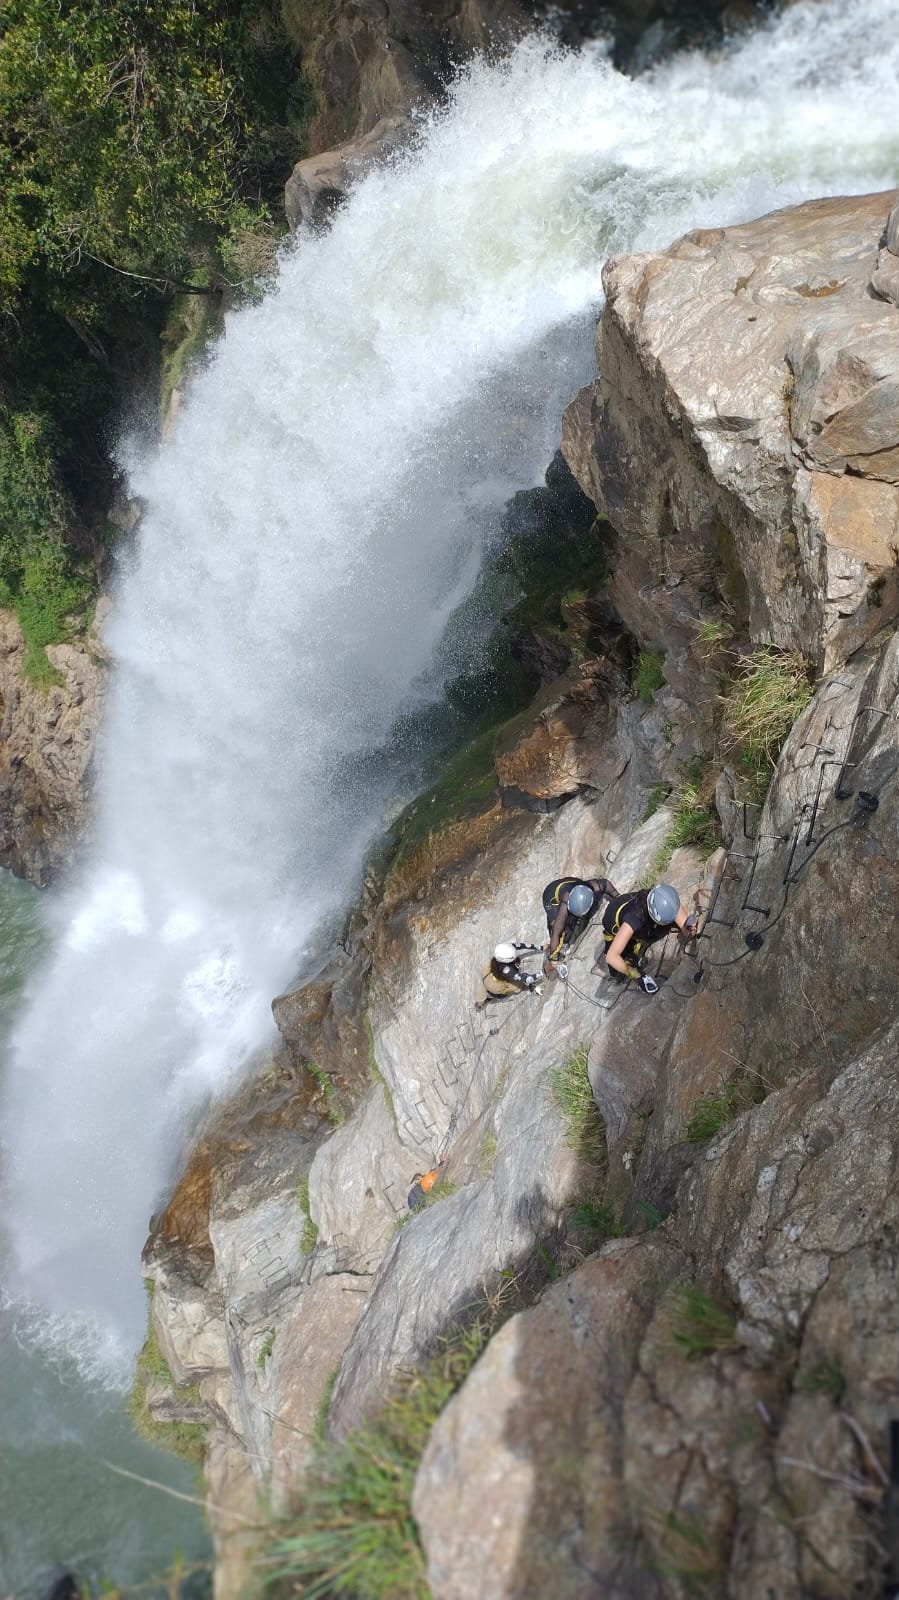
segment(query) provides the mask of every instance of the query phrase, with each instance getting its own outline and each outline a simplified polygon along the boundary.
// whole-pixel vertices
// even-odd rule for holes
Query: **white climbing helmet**
[[[518,956],[518,952],[513,944],[508,942],[502,942],[495,947],[494,954],[494,958],[501,963],[507,963],[514,962]]]
[[[680,901],[679,894],[673,886],[662,883],[654,886],[649,892],[647,902],[648,912],[655,923],[662,925],[673,923],[680,907]]]

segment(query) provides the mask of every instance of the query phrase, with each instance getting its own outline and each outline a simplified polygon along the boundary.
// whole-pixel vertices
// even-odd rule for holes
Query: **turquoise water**
[[[84,1353],[64,1343],[61,1328],[20,1306],[0,1305],[0,1594],[20,1600],[39,1600],[62,1571],[72,1571],[81,1582],[125,1587],[167,1574],[177,1553],[189,1564],[208,1562],[211,1544],[201,1511],[161,1492],[118,1477],[103,1463],[108,1462],[187,1493],[198,1493],[194,1474],[188,1466],[146,1444],[132,1429],[126,1413],[126,1396],[105,1386],[84,1367]],[[40,893],[0,871],[0,1076],[4,1072],[7,1035],[25,986],[45,944]],[[0,1234],[0,1287],[3,1279],[3,1240]],[[5,1135],[14,1145],[15,1129],[5,1129]],[[47,1173],[48,1189],[55,1175]]]

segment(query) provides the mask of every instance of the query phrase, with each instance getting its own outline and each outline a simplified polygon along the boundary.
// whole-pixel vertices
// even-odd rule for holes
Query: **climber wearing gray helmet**
[[[603,932],[606,946],[605,961],[613,976],[620,981],[635,981],[645,993],[657,993],[658,985],[652,976],[642,974],[635,963],[648,946],[666,937],[675,927],[690,933],[695,932],[698,921],[696,912],[688,917],[683,909],[677,889],[668,884],[657,884],[650,888],[614,897],[606,909],[603,919]]]
[[[543,891],[543,905],[547,918],[549,939],[543,972],[554,972],[566,951],[585,929],[598,908],[603,896],[618,898],[618,892],[610,880],[604,878],[584,879],[577,877],[565,877],[551,882]]]

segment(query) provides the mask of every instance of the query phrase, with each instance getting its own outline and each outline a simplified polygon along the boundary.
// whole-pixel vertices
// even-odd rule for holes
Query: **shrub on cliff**
[[[203,290],[220,288],[231,265],[246,255],[246,238],[269,227],[269,208],[301,147],[308,93],[275,7],[263,0],[171,0],[110,0],[103,6],[92,0],[6,0],[0,46],[0,506],[2,604],[14,604],[23,621],[40,615],[43,632],[59,637],[63,602],[77,604],[103,557],[102,511],[108,503],[112,473],[107,453],[108,422],[126,387],[153,368],[166,298],[202,259],[212,279]],[[34,554],[47,541],[53,558]]]
[[[384,1409],[341,1443],[318,1442],[316,1457],[303,1487],[300,1510],[273,1530],[275,1541],[263,1557],[268,1573],[265,1593],[284,1596],[300,1593],[311,1600],[344,1595],[355,1600],[426,1600],[425,1562],[411,1508],[415,1476],[432,1427],[443,1408],[462,1383],[494,1331],[514,1307],[499,1295],[494,1302],[445,1336],[437,1353],[419,1370],[402,1375]]]
[[[734,680],[724,698],[724,748],[736,757],[739,768],[763,798],[787,733],[813,695],[808,665],[802,656],[770,646],[761,646],[741,660]]]

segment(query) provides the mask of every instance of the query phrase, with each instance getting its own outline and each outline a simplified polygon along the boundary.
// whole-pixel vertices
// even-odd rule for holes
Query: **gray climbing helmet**
[[[579,917],[585,915],[592,909],[594,902],[594,893],[586,884],[576,884],[570,891],[567,903],[569,911],[575,916]]]
[[[662,883],[652,887],[648,894],[647,905],[649,913],[654,922],[663,925],[673,923],[680,906],[680,899],[678,893],[671,885]]]

